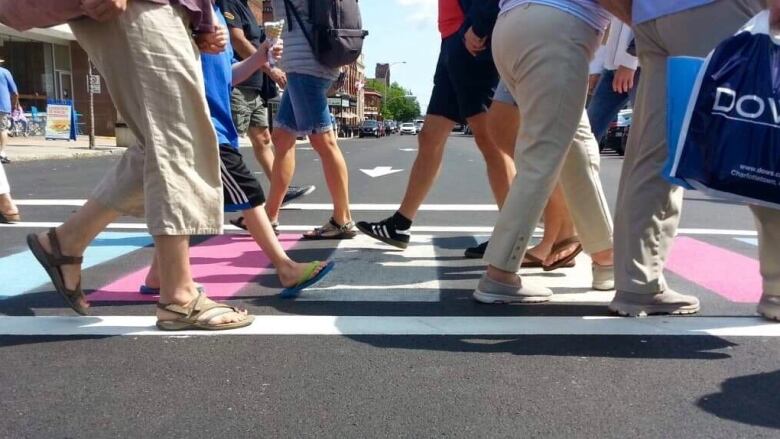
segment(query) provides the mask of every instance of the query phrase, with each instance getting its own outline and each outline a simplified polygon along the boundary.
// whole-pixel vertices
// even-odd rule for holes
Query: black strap
[[[291,2],[291,0],[284,0],[286,13],[288,22],[288,31],[292,31],[292,20],[290,16],[291,10],[313,52],[315,50],[315,46],[312,38],[310,34],[307,30],[305,25],[297,9]]]

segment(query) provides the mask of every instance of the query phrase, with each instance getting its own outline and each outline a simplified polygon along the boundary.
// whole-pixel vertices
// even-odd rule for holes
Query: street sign
[[[88,92],[94,94],[101,94],[101,79],[99,75],[88,75]]]

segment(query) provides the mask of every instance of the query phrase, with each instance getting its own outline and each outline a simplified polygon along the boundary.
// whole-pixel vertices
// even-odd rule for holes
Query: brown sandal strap
[[[62,254],[61,247],[56,232],[56,228],[52,228],[47,232],[52,252],[48,257],[50,264],[56,267],[59,267],[63,265],[78,265],[83,263],[83,257],[79,256],[67,256]]]
[[[552,254],[556,254],[559,253],[567,247],[573,245],[577,244],[581,244],[579,237],[575,235],[575,236],[570,237],[561,241],[555,243],[552,248],[551,251]]]
[[[157,307],[162,310],[174,313],[183,316],[180,320],[194,323],[198,321],[200,316],[209,311],[219,308],[225,308],[225,313],[232,312],[239,312],[240,310],[232,306],[216,302],[204,304],[205,297],[202,289],[199,288],[199,296],[189,304],[185,306],[173,304],[166,304],[158,303]]]

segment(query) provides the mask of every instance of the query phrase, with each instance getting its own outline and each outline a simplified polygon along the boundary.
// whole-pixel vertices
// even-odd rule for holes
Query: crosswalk
[[[328,304],[400,304],[471,303],[470,295],[484,270],[483,261],[463,259],[462,248],[488,238],[490,226],[416,226],[409,249],[399,251],[362,235],[347,241],[304,241],[297,232],[311,229],[311,225],[285,225],[280,240],[284,248],[295,258],[302,260],[329,258],[337,262],[337,268],[321,282],[307,290],[285,309],[294,311],[295,303]],[[464,315],[418,316],[259,315],[257,322],[249,328],[230,333],[242,335],[329,334],[443,335],[482,334],[520,335],[527,334],[677,335],[780,336],[780,328],[752,317],[716,317],[621,319],[599,315],[587,317],[519,316],[469,316],[467,308]],[[731,302],[738,303],[756,303],[761,293],[761,283],[756,259],[708,242],[711,236],[755,247],[755,231],[748,230],[682,229],[668,265],[669,271]],[[49,291],[48,278],[27,251],[20,252],[0,258],[0,278],[10,280],[0,285],[0,335],[158,335],[151,317],[126,316],[68,317],[2,316],[3,300],[23,300],[25,295],[38,291]],[[262,297],[274,299],[279,290],[271,264],[248,235],[231,231],[225,235],[210,238],[194,246],[191,253],[194,277],[216,299],[244,301]],[[556,292],[551,301],[552,306],[583,305],[604,306],[613,298],[613,292],[592,291],[589,257],[580,255],[574,268],[550,272],[539,269],[523,269],[524,279],[546,285]],[[137,252],[151,253],[151,238],[142,231],[146,226],[139,223],[115,223],[86,252],[85,269],[109,263],[116,265]],[[104,285],[86,285],[91,290],[90,300],[101,305],[153,303],[157,298],[138,293],[148,268],[136,265]],[[83,200],[22,200],[19,204],[32,206],[77,205]],[[287,209],[324,210],[330,205],[298,204]],[[53,222],[30,222],[15,226],[34,229],[58,224]],[[427,209],[438,212],[459,208],[451,205],[429,205]],[[466,208],[490,210],[488,206],[474,205]],[[375,205],[365,205],[367,210],[382,210]]]

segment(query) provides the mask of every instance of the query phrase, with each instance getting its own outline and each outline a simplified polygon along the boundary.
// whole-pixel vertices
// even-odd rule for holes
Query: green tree
[[[420,115],[420,105],[416,98],[409,93],[397,83],[392,83],[388,90],[384,81],[375,79],[369,79],[365,86],[378,92],[383,96],[381,112],[382,117],[387,120],[408,121],[415,119]]]

